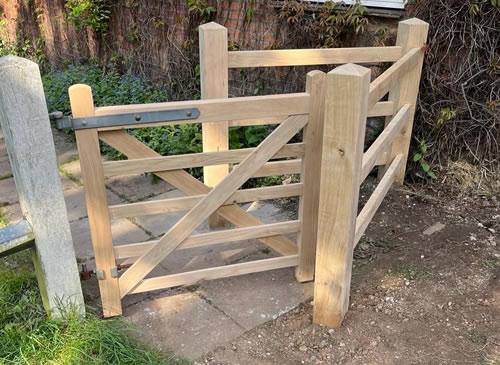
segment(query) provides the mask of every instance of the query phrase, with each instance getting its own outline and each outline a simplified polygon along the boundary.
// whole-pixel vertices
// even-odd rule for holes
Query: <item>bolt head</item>
[[[141,120],[141,116],[139,115],[135,115],[135,119],[136,121],[140,121]]]

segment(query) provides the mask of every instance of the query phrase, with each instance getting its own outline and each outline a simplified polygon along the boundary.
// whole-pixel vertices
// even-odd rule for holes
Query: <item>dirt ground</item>
[[[266,323],[244,334],[236,340],[204,355],[198,363],[221,364],[500,364],[500,197],[490,193],[461,195],[454,192],[445,192],[421,187],[414,190],[405,187],[392,189],[356,249],[352,280],[350,307],[341,329],[329,329],[312,323],[313,302],[309,301],[275,320]],[[375,183],[374,178],[362,189],[361,198],[366,200]]]

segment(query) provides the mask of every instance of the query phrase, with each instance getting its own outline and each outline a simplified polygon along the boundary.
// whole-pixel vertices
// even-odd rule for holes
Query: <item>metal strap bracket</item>
[[[50,118],[55,121],[57,129],[72,128],[73,130],[95,128],[122,126],[142,124],[169,121],[177,121],[197,119],[200,115],[199,108],[187,108],[183,109],[178,109],[162,111],[154,111],[138,113],[131,113],[89,117],[81,118],[64,117],[61,112],[49,113]]]

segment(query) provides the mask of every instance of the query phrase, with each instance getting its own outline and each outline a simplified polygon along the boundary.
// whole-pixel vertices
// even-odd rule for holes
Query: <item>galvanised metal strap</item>
[[[81,118],[63,117],[61,113],[51,113],[51,119],[55,120],[57,129],[71,128],[74,130],[94,128],[134,125],[169,121],[179,121],[197,119],[200,115],[198,108],[187,108],[183,109],[179,109],[163,111],[154,111],[138,113],[115,114],[113,115],[87,117]]]

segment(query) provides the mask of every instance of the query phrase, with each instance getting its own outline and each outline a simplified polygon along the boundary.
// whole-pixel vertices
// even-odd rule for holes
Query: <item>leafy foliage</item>
[[[69,9],[68,20],[70,23],[74,24],[77,30],[87,27],[93,29],[97,34],[104,35],[108,32],[109,17],[111,13],[109,7],[106,3],[106,0],[67,0],[65,6]]]

